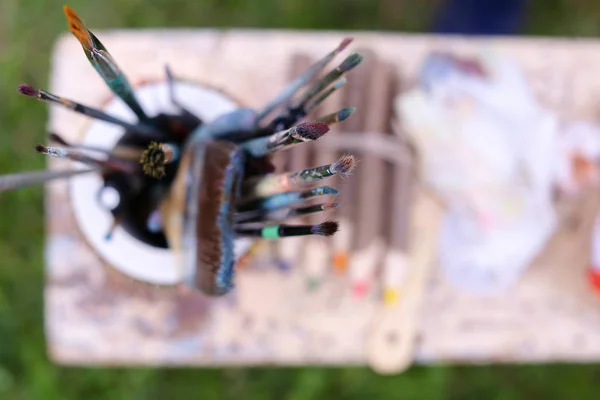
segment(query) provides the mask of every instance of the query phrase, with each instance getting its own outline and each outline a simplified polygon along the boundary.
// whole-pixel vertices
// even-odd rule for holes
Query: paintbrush
[[[77,14],[69,6],[64,6],[64,11],[67,17],[70,31],[74,35],[81,45],[86,56],[94,68],[113,92],[116,95],[122,99],[136,115],[140,121],[146,121],[148,117],[137,100],[132,88],[127,78],[122,72],[110,54],[104,46],[92,32],[88,30]]]
[[[132,131],[139,131],[145,135],[153,136],[155,140],[161,140],[165,138],[164,134],[155,127],[143,123],[137,124],[132,124],[110,115],[102,111],[53,94],[44,90],[38,89],[26,84],[21,84],[17,89],[19,93],[53,105],[58,105],[91,118],[111,123]]]

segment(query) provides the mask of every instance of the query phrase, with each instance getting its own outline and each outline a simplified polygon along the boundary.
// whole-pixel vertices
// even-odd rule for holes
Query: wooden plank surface
[[[68,203],[68,184],[54,182],[46,191],[47,227],[47,277],[45,314],[50,356],[59,363],[74,364],[218,365],[223,364],[363,364],[367,361],[365,340],[373,317],[381,307],[380,288],[374,287],[364,299],[353,299],[345,279],[326,279],[319,292],[307,293],[302,267],[285,273],[274,267],[240,269],[237,293],[215,301],[199,295],[136,283],[103,265],[81,238]],[[467,53],[490,48],[513,57],[524,70],[541,102],[564,118],[598,119],[597,106],[600,102],[600,42],[591,40],[517,39],[471,39],[370,33],[251,31],[188,31],[96,32],[133,82],[163,78],[164,64],[169,63],[177,76],[216,87],[248,106],[259,107],[276,94],[289,79],[289,60],[295,53],[316,59],[349,35],[356,38],[353,48],[370,49],[379,59],[393,65],[405,88],[409,87],[424,56],[434,48]],[[561,229],[514,290],[502,295],[482,298],[455,290],[436,269],[427,290],[420,318],[420,337],[414,353],[419,362],[457,362],[600,361],[600,302],[591,295],[584,277],[588,259],[589,233],[600,195],[589,192],[576,207],[579,224]],[[73,38],[65,35],[56,46],[51,83],[51,91],[98,107],[111,96]],[[62,109],[52,108],[49,127],[69,139],[78,139],[88,120]],[[51,167],[63,166],[59,161],[52,160]],[[401,138],[388,139],[401,146]],[[419,242],[410,251],[418,251]]]

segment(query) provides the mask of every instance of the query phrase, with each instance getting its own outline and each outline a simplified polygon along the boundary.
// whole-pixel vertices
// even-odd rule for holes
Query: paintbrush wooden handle
[[[383,307],[375,318],[367,342],[367,355],[369,365],[377,372],[383,374],[393,374],[402,372],[409,367],[413,359],[414,347],[419,329],[419,315],[427,284],[435,261],[437,232],[442,210],[436,201],[419,190],[415,199],[415,205],[411,227],[413,238],[408,261],[408,267],[405,284],[401,291],[401,298],[391,306]]]

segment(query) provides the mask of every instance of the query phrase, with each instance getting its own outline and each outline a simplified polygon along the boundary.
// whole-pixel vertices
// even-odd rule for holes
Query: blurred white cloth
[[[458,286],[475,292],[488,293],[504,289],[512,284],[542,248],[555,226],[556,218],[551,192],[560,166],[556,161],[561,155],[558,118],[538,104],[520,70],[509,60],[489,54],[479,60],[463,60],[437,52],[428,58],[422,68],[419,87],[397,98],[396,108],[403,126],[419,149],[424,179],[446,199],[448,207],[440,238],[440,261],[448,279]]]

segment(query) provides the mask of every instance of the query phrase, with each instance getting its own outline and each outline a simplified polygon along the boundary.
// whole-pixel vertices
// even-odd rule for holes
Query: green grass
[[[0,399],[16,400],[23,399],[65,400],[76,399],[244,399],[511,399],[540,397],[546,399],[598,399],[596,389],[600,380],[600,367],[563,365],[471,367],[416,367],[400,377],[380,377],[365,368],[277,368],[213,369],[90,369],[57,367],[47,360],[43,330],[43,214],[42,189],[36,188],[0,195],[0,387]],[[235,26],[316,29],[361,29],[426,31],[430,23],[434,1],[318,0],[243,1],[239,0],[117,0],[95,1],[72,0],[68,3],[77,10],[94,29],[122,28]],[[43,140],[47,111],[44,106],[21,100],[14,88],[24,80],[38,86],[47,86],[50,53],[57,36],[67,30],[60,3],[52,0],[0,0],[0,171],[5,172],[43,168],[44,160],[32,151],[33,144]],[[540,35],[573,35],[592,36],[600,34],[600,5],[594,0],[539,0],[533,2],[525,33]]]

